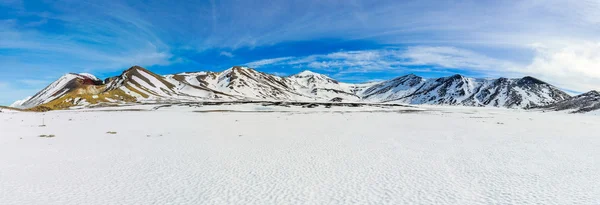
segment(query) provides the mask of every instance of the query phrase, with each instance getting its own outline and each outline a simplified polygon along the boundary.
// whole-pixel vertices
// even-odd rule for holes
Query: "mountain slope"
[[[23,101],[25,102],[14,103],[20,105],[17,107],[25,108],[29,108],[48,103],[65,95],[66,94],[74,91],[84,93],[98,93],[99,91],[97,86],[102,85],[102,81],[90,74],[77,74],[71,73],[63,76],[33,96]]]
[[[30,98],[31,100],[32,96],[29,96],[24,99],[20,100],[18,100],[12,103],[9,107],[18,108],[22,108],[24,107],[24,103],[26,103]]]
[[[260,72],[250,68],[238,66],[235,66],[221,72],[195,72],[181,73],[173,75],[167,75],[166,78],[174,82],[180,82],[194,86],[202,87],[211,90],[215,92],[237,97],[238,99],[255,100],[296,101],[328,101],[334,98],[340,98],[350,101],[357,101],[361,99],[357,93],[365,88],[365,84],[353,84],[341,83],[324,75],[308,71],[304,71],[298,74],[287,77],[282,77]]]
[[[157,75],[148,70],[138,66],[135,66],[123,72],[120,76],[110,78],[105,81],[106,85],[106,91],[120,90],[134,97],[140,101],[188,101],[212,99],[217,99],[226,97],[219,93],[213,91],[202,86],[194,86],[182,80],[178,80],[172,77]]]
[[[280,101],[293,100],[312,100],[312,99],[298,92],[292,87],[292,83],[289,79],[260,72],[246,67],[236,66],[220,72],[208,72],[186,73],[177,74],[167,78],[169,78],[181,81],[194,86],[203,87],[225,95],[234,96],[239,99],[256,100],[276,100]]]
[[[488,86],[484,86],[468,101],[464,102],[465,105],[480,105],[500,107],[514,107],[527,108],[546,105],[570,98],[570,96],[556,87],[532,77],[528,76],[520,79],[513,79],[501,78],[488,82]]]
[[[544,82],[531,77],[526,77],[519,79],[509,79],[505,78],[493,79],[482,79],[470,78],[459,75],[434,79],[427,79],[411,74],[380,83],[371,87],[365,91],[363,98],[370,101],[393,102],[416,104],[453,105],[480,106],[487,106],[513,108],[524,108],[550,104],[562,100],[570,98],[570,96],[557,88]]]
[[[297,74],[287,77],[287,78],[293,82],[293,86],[297,91],[302,93],[315,99],[326,100],[330,100],[336,98],[342,99],[346,101],[359,101],[360,97],[358,91],[357,86],[353,84],[342,83],[335,80],[325,75],[308,71],[304,71]]]
[[[398,99],[402,99],[416,92],[419,88],[423,86],[426,80],[418,76],[411,74],[407,75],[396,78],[376,84],[370,87],[363,92],[363,99],[376,102],[397,100]]]
[[[55,109],[62,109],[77,106],[85,106],[103,104],[117,104],[139,102],[170,102],[193,101],[216,99],[234,99],[220,94],[209,89],[184,84],[177,81],[171,82],[165,77],[158,75],[138,66],[134,66],[124,71],[120,76],[112,77],[102,81],[91,75],[87,74],[69,74],[62,77],[19,106],[26,108],[33,108],[37,106],[42,110]]]
[[[574,97],[545,106],[539,107],[539,108],[547,110],[560,111],[567,110],[573,113],[583,113],[598,110],[600,110],[600,92],[596,91],[591,91],[586,93],[575,96]]]

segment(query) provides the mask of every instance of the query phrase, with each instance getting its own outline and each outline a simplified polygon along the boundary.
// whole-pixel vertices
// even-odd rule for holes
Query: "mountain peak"
[[[56,82],[66,82],[75,80],[79,80],[85,84],[92,84],[97,85],[102,84],[102,80],[91,74],[87,73],[67,73],[59,78]]]
[[[547,84],[547,83],[536,78],[530,76],[526,76],[524,77],[517,82],[520,84]]]
[[[464,79],[465,77],[459,74],[455,74],[453,75],[448,77],[444,77],[436,79],[437,82],[450,82],[452,81]]]
[[[321,75],[321,74],[313,72],[309,70],[305,70],[299,73],[295,74],[295,76],[308,76]]]
[[[455,74],[451,76],[450,75],[449,79],[460,79],[464,78],[464,76],[460,74]]]
[[[121,75],[119,76],[123,77],[128,78],[132,75],[135,75],[135,73],[139,73],[141,71],[148,73],[152,73],[150,71],[140,66],[136,65],[133,66],[123,71]]]
[[[136,65],[134,66],[133,66],[125,70],[123,73],[127,73],[133,71],[143,70],[144,71],[148,71],[148,70],[140,66]]]
[[[298,78],[306,78],[315,77],[320,78],[329,79],[331,78],[325,75],[308,70],[305,70],[301,72],[291,76],[291,77]]]
[[[412,79],[421,79],[421,77],[411,73],[412,74],[402,75],[404,76],[397,77],[389,81],[404,81]]]
[[[396,78],[399,79],[419,79],[423,78],[412,73]]]
[[[235,70],[255,70],[251,68],[250,67],[242,66],[234,66],[230,69]]]
[[[234,66],[221,72],[222,73],[236,72],[237,73],[241,72],[256,71],[253,69],[248,67],[242,66]]]
[[[76,75],[81,76],[85,78],[88,78],[94,81],[100,81],[100,79],[93,75],[88,73],[80,73]]]
[[[593,90],[579,95],[580,96],[600,96],[600,92],[596,91],[597,90]]]

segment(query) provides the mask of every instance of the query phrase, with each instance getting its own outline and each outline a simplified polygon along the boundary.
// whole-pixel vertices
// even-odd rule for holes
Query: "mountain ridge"
[[[527,108],[545,106],[571,98],[571,96],[552,85],[531,76],[520,78],[498,78],[494,79],[472,78],[457,74],[439,78],[425,78],[412,74],[397,77],[386,81],[354,84],[341,82],[322,74],[306,70],[294,75],[283,77],[262,72],[243,66],[234,66],[220,72],[203,71],[199,72],[187,72],[165,75],[159,75],[139,66],[133,66],[121,72],[121,75],[107,78],[103,81],[90,74],[67,74],[51,84],[31,98],[19,103],[19,108],[32,108],[38,106],[45,106],[49,109],[61,109],[79,106],[95,106],[99,104],[115,104],[146,102],[218,101],[229,100],[303,101],[317,101],[321,102],[336,101],[382,103],[424,104],[504,107],[509,108]]]
[[[572,113],[582,113],[600,110],[600,92],[595,90],[590,91],[562,101],[556,102],[556,103],[544,106],[536,107],[538,109],[556,111],[568,111]]]

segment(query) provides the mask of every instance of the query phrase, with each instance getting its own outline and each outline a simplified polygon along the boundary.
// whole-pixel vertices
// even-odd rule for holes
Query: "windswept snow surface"
[[[293,112],[218,112],[219,106],[211,112],[195,112],[193,107],[182,108],[172,107],[150,111],[60,111],[42,113],[0,113],[0,204],[283,204],[600,204],[600,120],[599,116],[533,112],[498,109],[431,106],[420,112],[326,112],[306,110]],[[38,135],[56,135],[50,139]]]

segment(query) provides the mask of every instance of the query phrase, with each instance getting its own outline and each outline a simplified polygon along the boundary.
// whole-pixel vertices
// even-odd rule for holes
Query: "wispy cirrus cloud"
[[[13,18],[0,20],[0,49],[12,58],[30,59],[22,64],[12,63],[12,68],[29,68],[31,64],[39,63],[57,72],[68,70],[93,70],[120,69],[135,64],[147,66],[158,65],[167,65],[175,61],[168,45],[163,42],[157,35],[155,30],[150,23],[137,16],[138,12],[122,3],[116,2],[96,3],[72,1],[63,1],[49,4],[40,3],[40,6],[46,6],[48,11],[43,12],[13,11]],[[105,7],[110,7],[111,11],[105,11]]]
[[[300,57],[287,57],[267,59],[246,63],[249,67],[259,68],[266,66],[280,66],[291,67],[299,69],[314,69],[318,71],[339,72],[343,72],[347,73],[354,72],[371,72],[391,69],[401,64],[394,61],[395,57],[395,51],[391,50],[368,50],[366,51],[344,51],[327,54],[317,55],[312,55]]]
[[[600,43],[590,42],[578,42],[567,46],[544,47],[537,45],[531,45],[535,52],[533,61],[529,63],[518,63],[490,57],[470,50],[451,47],[429,46],[419,46],[400,49],[384,49],[361,51],[344,51],[327,54],[296,57],[289,57],[274,59],[266,59],[248,63],[249,66],[262,67],[294,68],[298,70],[305,69],[326,72],[341,79],[366,79],[358,74],[382,72],[390,73],[399,72],[409,73],[416,72],[441,73],[451,74],[456,73],[475,73],[479,76],[496,77],[521,77],[527,75],[535,76],[563,88],[584,92],[588,90],[600,88],[600,49]]]
[[[224,51],[222,51],[218,54],[221,56],[229,57],[230,58],[234,57],[234,54],[230,52]]]
[[[156,28],[146,21],[136,16],[137,12],[119,2],[97,3],[78,1],[44,2],[32,2],[28,4],[18,1],[3,1],[0,5],[0,11],[11,18],[0,18],[0,80],[11,82],[13,90],[9,92],[14,94],[18,90],[38,90],[47,85],[33,82],[48,82],[47,76],[54,79],[68,72],[92,72],[99,73],[115,71],[134,65],[150,66],[157,65],[169,65],[178,62],[179,58],[173,55],[171,49],[156,33]],[[45,9],[41,11],[24,6],[34,4]],[[27,93],[23,91],[20,98],[36,93]],[[109,12],[104,8],[112,8]]]
[[[296,68],[313,69],[319,71],[335,72],[337,74],[366,73],[377,72],[393,72],[396,70],[409,71],[413,70],[420,71],[424,71],[423,67],[410,68],[414,66],[428,66],[427,71],[437,70],[442,71],[449,68],[456,69],[463,69],[478,70],[482,72],[490,72],[499,71],[496,69],[506,69],[503,71],[508,71],[508,69],[513,69],[518,66],[506,61],[496,59],[467,50],[450,47],[434,47],[420,46],[418,47],[410,47],[403,49],[394,48],[390,49],[364,50],[360,51],[343,51],[326,54],[295,57],[289,57],[269,59],[265,59],[248,63],[245,65],[258,68],[268,66],[279,66]]]
[[[430,46],[417,46],[413,47],[408,47],[406,50],[399,54],[399,57],[407,60],[402,65],[430,65],[445,68],[462,68],[469,69],[486,70],[490,71],[496,69],[502,69],[506,71],[513,69],[517,66],[510,62],[496,59],[474,52],[469,50],[452,47]]]
[[[245,62],[254,67],[265,68],[269,65],[289,69],[281,72],[290,73],[302,68],[317,69],[331,72],[348,79],[389,78],[403,72],[429,72],[439,76],[451,72],[477,73],[490,76],[527,74],[547,78],[573,90],[600,89],[593,67],[597,61],[593,53],[600,51],[596,44],[600,43],[600,2],[596,0],[569,1],[565,0],[480,1],[390,0],[375,1],[361,0],[349,1],[285,0],[261,1],[202,1],[120,0],[91,1],[81,0],[42,1],[0,0],[0,81],[20,84],[13,79],[32,79],[31,75],[55,78],[67,72],[92,72],[100,75],[117,71],[135,64],[179,71],[183,68],[197,70],[194,66],[225,67]],[[340,42],[368,41],[370,46],[349,45],[325,49],[317,44],[330,43],[325,39],[334,39]],[[284,51],[277,45],[303,41],[319,43]],[[274,48],[268,51],[252,52],[266,47]],[[33,93],[22,93],[22,98]],[[212,59],[219,62],[206,63]]]
[[[266,59],[250,62],[245,64],[245,65],[250,67],[257,68],[267,65],[277,65],[287,61],[291,59],[293,59],[293,57],[280,57],[278,58]]]

